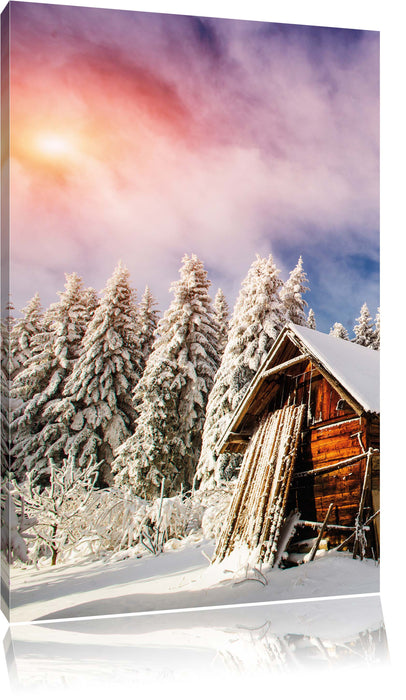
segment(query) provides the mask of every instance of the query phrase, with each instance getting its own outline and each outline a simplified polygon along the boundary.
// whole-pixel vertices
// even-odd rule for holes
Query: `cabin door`
[[[274,565],[277,551],[281,526],[284,518],[286,503],[305,411],[305,405],[285,407],[268,415],[263,419],[252,437],[244,458],[229,511],[213,559],[222,560],[240,544],[248,545],[249,550],[258,550],[258,560]]]

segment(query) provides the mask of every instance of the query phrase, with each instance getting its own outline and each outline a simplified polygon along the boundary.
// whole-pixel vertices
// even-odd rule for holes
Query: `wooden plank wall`
[[[300,368],[301,374],[294,376],[285,376],[283,386],[273,400],[270,409],[277,406],[279,401],[282,405],[303,401],[308,407],[307,426],[303,431],[295,471],[300,472],[321,469],[365,452],[369,446],[379,449],[379,419],[366,419],[357,415],[351,407],[343,401],[338,393],[318,371],[309,364]],[[367,459],[361,457],[359,461],[326,473],[314,474],[293,481],[289,498],[289,508],[298,508],[303,519],[322,523],[330,503],[335,503],[329,522],[341,525],[353,526],[358,510]],[[376,502],[379,470],[375,469],[374,476],[375,492],[374,497]],[[335,534],[330,532],[330,538],[334,540]],[[340,539],[339,532],[336,536],[339,543]],[[367,504],[372,510],[372,502]]]
[[[335,503],[330,521],[343,525],[353,525],[359,502],[366,462],[364,458],[359,461],[330,472],[311,475],[297,480],[294,484],[295,493],[294,500],[304,519],[322,521],[330,503]],[[325,426],[312,426],[303,434],[301,454],[296,469],[313,471],[345,460],[361,453],[362,451],[357,435],[361,430],[360,419],[356,417]]]

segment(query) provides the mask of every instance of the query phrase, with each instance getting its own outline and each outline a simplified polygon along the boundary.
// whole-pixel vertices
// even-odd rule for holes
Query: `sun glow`
[[[49,132],[51,133],[39,133],[35,139],[35,148],[38,153],[46,157],[57,159],[71,155],[74,149],[73,144],[70,138],[64,135]]]

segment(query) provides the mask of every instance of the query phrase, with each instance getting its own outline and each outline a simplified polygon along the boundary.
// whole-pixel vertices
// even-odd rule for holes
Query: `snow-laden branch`
[[[16,560],[24,562],[28,562],[28,555],[27,540],[35,538],[32,534],[27,534],[27,530],[33,527],[37,522],[35,518],[26,517],[24,498],[20,496],[10,481],[2,487],[1,508],[1,549],[4,553],[8,562],[11,563]],[[17,506],[18,500],[20,503],[20,512],[17,511]]]

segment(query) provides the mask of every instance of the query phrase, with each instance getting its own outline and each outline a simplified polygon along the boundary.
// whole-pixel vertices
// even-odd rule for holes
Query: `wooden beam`
[[[313,527],[311,528],[319,529],[323,527],[323,523],[314,521],[302,520],[297,521],[297,527]],[[330,530],[351,531],[355,530],[353,526],[347,526],[335,524],[326,524],[324,529]]]
[[[250,433],[233,433],[233,432],[229,434],[227,442],[230,443],[240,443],[238,442],[244,443],[248,442],[252,436],[252,434]]]
[[[317,475],[322,473],[326,473],[342,467],[348,466],[356,462],[366,458],[368,456],[368,452],[364,452],[354,456],[342,461],[322,467],[294,474],[294,478],[300,478],[313,475]]]
[[[356,520],[360,529],[359,532],[363,533],[362,532],[362,519],[365,502],[366,494],[369,489],[369,483],[371,463],[371,459],[373,450],[370,448],[368,451],[368,455],[364,477],[363,485],[359,507],[358,514]],[[356,559],[357,552],[361,545],[360,541],[356,538],[354,545],[353,554],[353,559]],[[363,552],[361,546],[361,553],[360,558],[363,559]]]
[[[331,502],[327,511],[326,515],[319,533],[315,543],[312,548],[311,553],[310,551],[309,561],[313,561],[314,559],[325,529],[327,524],[327,522],[334,504],[332,503]]]
[[[307,354],[302,354],[291,359],[262,372],[260,376],[261,379],[266,378],[284,371],[286,369],[300,363],[305,360],[310,360],[310,356]]]

